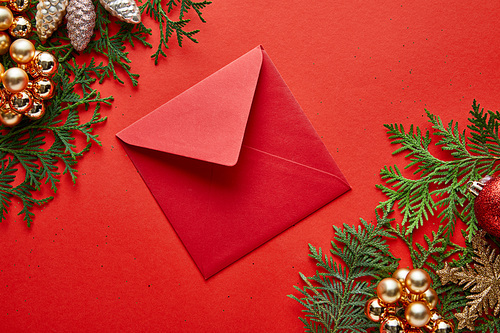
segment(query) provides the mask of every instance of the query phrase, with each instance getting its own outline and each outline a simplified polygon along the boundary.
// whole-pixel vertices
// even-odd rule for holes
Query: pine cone
[[[133,0],[99,0],[103,7],[110,13],[114,16],[123,21],[130,23],[136,24],[141,22],[141,13],[135,1]]]
[[[78,51],[83,51],[87,46],[93,34],[95,24],[96,16],[95,8],[93,4],[92,0],[69,0],[66,17],[67,21],[67,27],[68,35],[73,46]]]
[[[42,42],[46,41],[57,29],[61,23],[65,14],[67,5],[68,5],[68,0],[40,0],[37,6],[36,21],[36,25],[37,33],[40,38]]]

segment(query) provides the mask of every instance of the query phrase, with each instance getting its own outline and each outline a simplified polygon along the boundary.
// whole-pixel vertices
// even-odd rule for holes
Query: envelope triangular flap
[[[262,63],[262,48],[259,46],[234,61],[200,82],[117,134],[120,139],[129,144],[136,146],[196,159],[227,166],[232,166],[237,163]]]

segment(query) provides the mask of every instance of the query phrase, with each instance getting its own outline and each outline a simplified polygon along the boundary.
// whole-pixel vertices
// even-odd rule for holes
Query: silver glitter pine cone
[[[139,8],[134,0],[99,0],[103,7],[110,13],[114,16],[123,21],[129,23],[137,24],[141,22],[141,14]]]
[[[75,50],[79,51],[83,51],[87,46],[92,37],[94,29],[96,17],[95,7],[92,0],[70,0],[67,9],[66,15],[68,36]]]
[[[36,21],[36,27],[37,33],[39,37],[42,42],[46,41],[57,29],[62,22],[68,5],[68,0],[40,0],[37,6]]]

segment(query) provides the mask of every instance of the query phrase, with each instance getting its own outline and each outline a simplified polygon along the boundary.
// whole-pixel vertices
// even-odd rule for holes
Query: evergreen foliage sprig
[[[343,228],[334,227],[335,235],[330,252],[333,257],[324,256],[321,248],[317,249],[309,243],[310,252],[309,256],[315,260],[317,266],[321,268],[312,278],[299,273],[306,286],[301,288],[294,286],[304,297],[300,299],[293,295],[288,296],[305,306],[305,318],[299,318],[304,324],[305,332],[363,332],[370,327],[376,327],[375,323],[369,321],[364,314],[364,305],[366,298],[374,295],[374,289],[368,282],[381,276],[386,277],[397,268],[399,259],[395,258],[389,251],[386,239],[396,237],[393,232],[383,229],[384,224],[389,222],[387,216],[378,217],[379,223],[374,226],[363,220],[357,229],[344,224]],[[344,263],[345,267],[337,263],[332,257],[338,258]]]
[[[451,153],[450,161],[439,159],[430,153],[431,134],[412,127],[406,133],[402,125],[386,125],[393,144],[402,144],[395,154],[407,150],[410,161],[408,167],[416,166],[416,179],[406,178],[397,167],[382,169],[381,175],[391,187],[378,185],[390,199],[379,204],[376,223],[372,225],[362,220],[357,229],[346,224],[342,228],[334,227],[335,234],[330,257],[322,257],[322,252],[309,245],[311,256],[321,269],[311,278],[299,273],[306,286],[294,288],[304,297],[289,296],[304,306],[305,318],[299,318],[303,323],[306,332],[363,332],[379,325],[368,321],[363,312],[366,301],[374,295],[376,284],[395,270],[398,261],[390,252],[383,250],[369,251],[370,247],[385,249],[387,241],[396,238],[409,249],[412,268],[422,268],[430,274],[439,299],[438,310],[444,318],[458,324],[455,315],[465,307],[472,292],[457,284],[442,284],[437,272],[443,269],[446,262],[451,267],[466,267],[473,262],[474,253],[470,240],[477,228],[470,198],[464,188],[467,181],[479,178],[487,174],[493,174],[499,169],[500,147],[499,131],[500,117],[499,112],[485,111],[474,101],[470,112],[469,125],[470,135],[466,135],[465,131],[460,132],[456,123],[452,121],[445,127],[439,117],[426,112],[438,139],[437,145]],[[475,332],[498,332],[500,328],[500,319],[489,314],[476,320]],[[446,222],[439,225],[434,231],[429,228],[420,231],[423,242],[415,241],[414,230],[437,212],[439,207],[442,211],[434,217]],[[468,223],[468,229],[461,232],[466,245],[456,244],[451,238],[458,219]],[[393,208],[399,208],[403,216],[403,223],[397,223],[389,217]],[[490,244],[500,246],[500,240],[492,236],[488,236]],[[394,263],[385,270],[375,263]],[[361,235],[374,234],[372,239]],[[466,328],[455,331],[467,332]],[[360,274],[358,267],[364,267]]]
[[[145,13],[159,23],[160,39],[156,52],[151,56],[157,65],[160,55],[166,57],[166,54],[164,50],[169,48],[168,43],[171,37],[175,34],[178,45],[182,47],[183,39],[187,38],[193,42],[198,43],[197,39],[194,37],[200,30],[198,29],[189,31],[185,31],[186,25],[192,20],[184,18],[191,8],[195,11],[200,21],[204,23],[206,22],[202,15],[202,10],[212,3],[211,1],[199,1],[199,2],[188,0],[168,0],[165,5],[162,4],[162,0],[147,0],[144,4],[140,6],[141,12]],[[176,7],[179,7],[179,14],[175,20],[168,16],[173,12]]]
[[[410,234],[440,210],[437,216],[445,226],[446,233],[453,233],[458,218],[467,224],[467,229],[469,240],[477,230],[477,223],[471,204],[472,195],[468,193],[466,184],[470,181],[480,180],[483,176],[497,172],[500,167],[500,142],[498,136],[498,128],[500,124],[500,116],[499,112],[485,111],[474,101],[470,113],[469,124],[470,135],[466,134],[465,130],[460,131],[456,122],[450,121],[447,126],[443,124],[440,118],[426,111],[429,120],[434,130],[433,135],[439,139],[436,143],[442,150],[450,152],[451,160],[445,160],[437,157],[429,151],[432,140],[429,130],[424,133],[420,128],[411,126],[407,132],[402,125],[393,124],[384,125],[387,129],[393,144],[402,145],[393,154],[407,152],[406,157],[410,159],[410,163],[406,165],[405,169],[412,167],[416,168],[414,174],[418,176],[415,180],[405,177],[397,166],[382,168],[381,175],[387,185],[376,185],[389,199],[379,204],[378,208],[389,208],[396,204],[403,215],[402,224],[406,234]]]
[[[138,84],[139,74],[133,72],[128,49],[138,44],[148,47],[153,47],[146,39],[153,31],[142,23],[135,25],[122,22],[113,17],[95,0],[96,17],[95,34],[84,52],[94,55],[87,64],[78,60],[78,55],[70,43],[64,23],[43,45],[35,33],[28,36],[38,50],[52,52],[58,58],[59,64],[58,72],[54,78],[57,88],[55,95],[47,105],[45,116],[36,121],[23,120],[20,124],[13,128],[0,127],[0,220],[5,219],[14,198],[23,205],[19,213],[29,227],[33,221],[33,206],[40,206],[50,201],[54,197],[50,196],[38,198],[37,193],[46,184],[55,193],[62,174],[68,174],[74,183],[77,178],[76,162],[95,144],[102,145],[94,131],[95,126],[107,119],[100,114],[101,106],[110,104],[114,97],[102,97],[96,86],[96,82],[103,83],[108,77],[125,84],[122,75],[127,76],[134,87]],[[167,56],[163,50],[168,48],[169,38],[175,33],[177,37],[177,42],[181,47],[184,36],[196,43],[194,36],[199,30],[186,31],[185,29],[190,20],[184,17],[193,10],[203,23],[202,10],[212,2],[207,1],[197,2],[189,0],[169,0],[164,3],[159,0],[149,0],[139,8],[155,19],[160,36],[158,51],[152,56],[157,64],[159,55]],[[37,1],[33,0],[26,15],[34,27]],[[1,61],[6,69],[15,65],[9,56],[1,56]],[[176,6],[180,7],[178,19],[171,19],[167,16]],[[77,146],[77,137],[83,137],[87,143],[82,146]],[[109,29],[114,24],[117,28]]]

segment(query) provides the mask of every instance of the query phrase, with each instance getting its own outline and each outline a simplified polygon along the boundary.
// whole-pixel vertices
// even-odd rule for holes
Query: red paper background
[[[302,332],[301,306],[285,296],[294,292],[293,285],[302,286],[298,273],[313,275],[316,269],[308,254],[307,243],[329,250],[333,234],[332,225],[357,224],[360,218],[373,221],[375,205],[385,198],[374,186],[381,182],[378,171],[385,165],[404,165],[403,155],[390,156],[395,147],[390,145],[383,123],[400,123],[428,127],[424,108],[440,116],[445,123],[454,118],[464,130],[473,98],[487,109],[498,110],[500,105],[499,54],[499,25],[500,3],[495,0],[478,2],[462,1],[255,1],[220,0],[204,10],[206,25],[195,19],[189,27],[201,29],[198,45],[186,41],[181,49],[172,40],[167,59],[161,59],[157,67],[149,57],[154,51],[138,45],[131,49],[132,71],[141,74],[139,87],[108,81],[99,87],[103,94],[115,96],[113,106],[102,110],[109,120],[95,128],[104,146],[93,148],[78,165],[79,177],[76,185],[65,175],[52,202],[36,212],[35,224],[29,229],[16,213],[20,210],[19,203],[13,204],[9,218],[0,224],[0,329],[6,332],[95,332],[99,331],[150,332]],[[263,45],[352,186],[351,191],[208,280],[204,280],[115,137],[115,133],[259,44]],[[392,250],[408,264],[408,255],[396,244]],[[159,38],[156,34],[148,39],[155,47]],[[153,28],[154,23],[144,16],[145,24]]]

